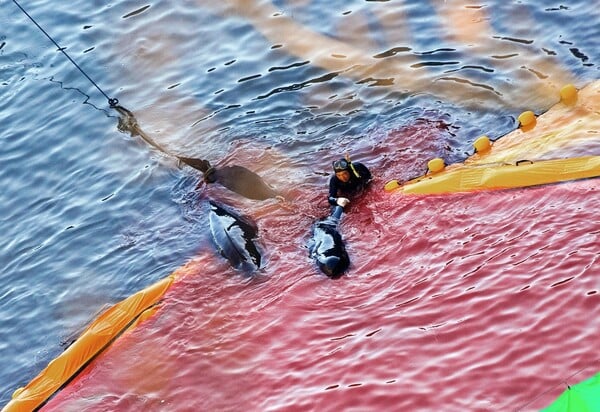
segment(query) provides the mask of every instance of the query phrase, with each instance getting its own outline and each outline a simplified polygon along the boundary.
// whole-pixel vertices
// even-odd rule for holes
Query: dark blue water
[[[449,37],[453,21],[446,19],[446,2],[341,1],[219,2],[127,2],[107,3],[78,1],[67,4],[44,1],[22,2],[24,6],[106,92],[136,113],[142,128],[173,153],[206,158],[217,163],[241,145],[271,150],[298,170],[294,178],[319,176],[317,153],[341,152],[368,135],[379,134],[423,120],[442,121],[446,132],[437,153],[450,163],[460,161],[473,152],[469,144],[481,133],[496,139],[515,127],[515,116],[526,108],[541,113],[557,100],[554,91],[567,80],[581,86],[598,79],[600,55],[600,17],[592,2],[496,1],[482,6],[491,30],[473,44]],[[200,250],[210,248],[206,220],[195,191],[200,175],[117,128],[118,119],[104,97],[10,1],[0,5],[0,241],[0,404],[5,405],[14,390],[28,382],[101,310],[168,274]],[[308,40],[301,51],[278,38],[282,30],[268,28],[286,18],[309,31],[350,46],[360,57],[342,59],[342,68],[322,62],[320,52],[327,44]],[[356,68],[367,61],[376,69],[367,73]],[[276,14],[249,15],[251,10],[277,10]],[[412,174],[422,171],[422,165],[407,164]]]

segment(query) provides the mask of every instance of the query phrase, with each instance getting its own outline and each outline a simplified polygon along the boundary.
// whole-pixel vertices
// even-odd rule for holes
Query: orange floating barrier
[[[582,156],[582,149],[590,145],[591,140],[598,141],[598,133],[593,131],[600,130],[600,81],[595,81],[578,92],[572,85],[565,86],[561,91],[561,99],[577,99],[576,105],[556,104],[538,119],[532,111],[522,113],[519,117],[521,127],[499,139],[492,146],[486,136],[479,137],[474,143],[475,153],[460,164],[452,164],[435,173],[429,173],[421,177],[401,183],[396,180],[389,181],[383,188],[388,192],[401,192],[407,194],[435,194],[526,187],[596,177],[600,177],[600,157],[593,152],[588,156]],[[568,152],[571,147],[576,149],[577,157],[555,158],[557,153]]]
[[[44,404],[52,395],[62,387],[120,335],[143,319],[152,314],[152,310],[173,282],[175,275],[171,275],[142,290],[113,306],[96,318],[73,344],[66,349],[62,354],[53,360],[30,382],[26,386],[15,391],[12,399],[3,410],[7,412],[18,411],[32,411]]]

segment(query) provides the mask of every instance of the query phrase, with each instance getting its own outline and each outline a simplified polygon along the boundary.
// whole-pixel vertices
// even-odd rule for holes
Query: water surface
[[[490,3],[365,1],[185,2],[72,2],[68,7],[41,1],[23,4],[106,92],[135,113],[142,127],[172,153],[208,158],[215,164],[241,164],[257,172],[292,199],[292,208],[244,199],[217,186],[198,185],[202,176],[116,128],[119,121],[103,97],[12,4],[5,1],[0,18],[0,182],[0,263],[0,301],[1,405],[46,366],[99,311],[164,277],[193,258],[198,260],[193,273],[170,292],[160,313],[97,361],[84,384],[78,382],[55,399],[54,410],[112,409],[181,410],[191,404],[207,410],[234,410],[245,404],[251,410],[319,409],[532,410],[542,407],[562,390],[562,381],[590,377],[600,366],[593,350],[599,338],[597,318],[589,315],[597,305],[598,219],[593,211],[599,195],[595,180],[536,189],[485,194],[411,199],[390,199],[379,189],[391,178],[407,179],[424,173],[427,160],[438,155],[451,164],[472,154],[471,141],[484,132],[494,140],[516,127],[515,118],[525,108],[541,113],[557,101],[556,91],[568,80],[580,87],[598,78],[598,13],[590,2],[496,2]],[[328,212],[325,195],[329,163],[347,151],[370,166],[377,179],[367,197],[353,205],[342,226],[354,267],[338,283],[321,276],[306,255],[305,244],[313,221]],[[215,254],[209,239],[206,214],[208,198],[226,202],[258,221],[267,251],[266,282],[247,282]]]

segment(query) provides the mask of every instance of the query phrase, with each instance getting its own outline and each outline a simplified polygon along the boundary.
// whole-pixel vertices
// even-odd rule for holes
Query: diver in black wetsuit
[[[333,207],[330,215],[316,223],[313,229],[313,235],[308,244],[308,248],[310,255],[316,262],[321,271],[332,278],[338,278],[350,267],[350,260],[341,235],[338,229],[338,225],[343,212],[343,208],[348,205],[350,201],[347,197],[353,197],[359,194],[369,183],[372,177],[367,167],[360,163],[352,163],[347,155],[343,159],[333,162],[333,167],[335,174],[331,178],[329,184],[329,202]]]
[[[328,201],[333,206],[338,205],[343,208],[351,202],[347,197],[352,197],[358,194],[364,190],[372,179],[372,175],[367,167],[359,162],[352,163],[347,155],[345,158],[333,162],[333,167],[335,174],[330,178],[329,185],[329,194]]]

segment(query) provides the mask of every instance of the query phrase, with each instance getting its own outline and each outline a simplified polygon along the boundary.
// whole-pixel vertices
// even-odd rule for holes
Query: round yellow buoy
[[[525,111],[519,115],[518,120],[520,122],[521,126],[525,126],[526,127],[530,125],[536,121],[535,114],[531,111]]]
[[[491,144],[489,139],[487,136],[483,135],[476,139],[473,145],[477,153],[482,153],[487,151],[491,148]]]
[[[524,131],[528,131],[534,128],[536,124],[536,119],[535,114],[531,111],[525,111],[519,115],[518,120],[520,124],[521,129]]]
[[[400,187],[400,185],[398,181],[396,180],[391,180],[385,184],[384,189],[386,191],[392,191]]]
[[[436,173],[442,171],[445,167],[445,163],[443,159],[439,158],[434,158],[428,162],[428,168],[431,173]]]
[[[24,390],[25,389],[24,387],[20,387],[15,390],[12,395],[12,399],[14,399],[20,395]]]
[[[560,97],[562,102],[569,105],[573,104],[577,100],[578,92],[574,85],[572,84],[566,84],[560,91]]]

